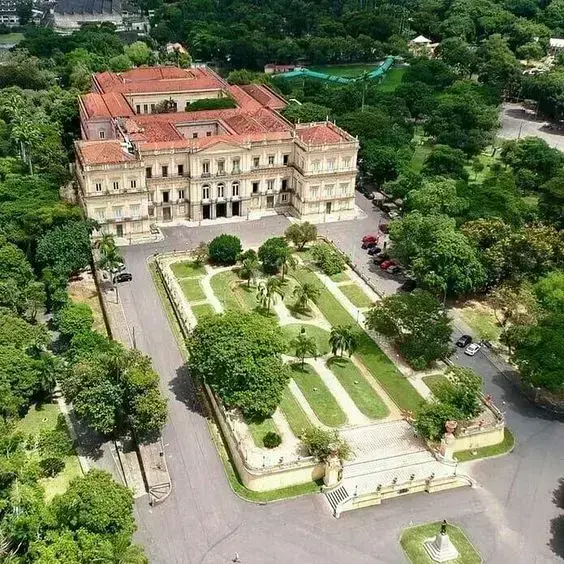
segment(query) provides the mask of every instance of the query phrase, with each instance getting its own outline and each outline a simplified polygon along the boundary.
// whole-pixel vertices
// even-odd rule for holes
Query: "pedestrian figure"
[[[235,555],[233,559],[232,560],[233,563],[238,563],[242,562],[240,561],[238,553],[235,553]]]

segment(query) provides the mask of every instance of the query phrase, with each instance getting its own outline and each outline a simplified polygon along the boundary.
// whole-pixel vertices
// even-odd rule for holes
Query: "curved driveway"
[[[246,246],[257,245],[266,237],[282,233],[287,225],[286,218],[276,216],[257,221],[188,229],[179,227],[167,230],[167,238],[159,243],[124,248],[125,260],[134,277],[133,282],[121,285],[120,295],[130,326],[134,328],[138,348],[151,356],[169,401],[169,421],[164,432],[167,459],[174,486],[172,495],[161,505],[151,509],[145,498],[137,499],[136,514],[138,525],[137,540],[144,545],[152,563],[228,563],[237,552],[243,564],[293,563],[314,564],[400,563],[405,561],[397,540],[402,528],[412,523],[446,519],[460,523],[468,532],[488,563],[546,563],[560,561],[552,546],[551,522],[563,513],[551,500],[564,470],[564,425],[547,417],[520,397],[499,372],[483,355],[477,355],[474,367],[484,375],[487,390],[505,411],[508,423],[519,441],[513,453],[498,459],[474,463],[470,473],[478,480],[478,486],[433,494],[419,494],[388,501],[378,506],[345,514],[338,520],[332,519],[321,494],[265,505],[245,503],[230,490],[221,461],[210,438],[207,424],[199,410],[194,388],[183,370],[183,362],[146,264],[147,258],[157,251],[189,248],[224,231],[239,235]],[[365,219],[338,224],[329,224],[320,228],[341,245],[340,237],[358,241],[358,234],[375,229],[373,215]]]

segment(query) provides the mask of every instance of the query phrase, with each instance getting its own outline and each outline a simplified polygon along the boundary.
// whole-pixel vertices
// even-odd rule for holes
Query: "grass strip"
[[[213,275],[210,280],[210,283],[215,295],[222,304],[225,310],[246,310],[250,311],[256,308],[258,304],[256,298],[257,289],[253,286],[247,288],[247,283],[240,280],[240,279],[234,271],[226,271]]]
[[[463,462],[507,454],[514,448],[515,442],[514,436],[508,428],[504,428],[504,438],[501,443],[476,449],[472,449],[455,452],[455,457],[459,462]]]
[[[293,434],[298,438],[301,436],[304,430],[312,426],[311,422],[293,395],[290,389],[286,388],[283,392],[281,401],[279,406],[289,425]]]
[[[207,303],[203,303],[195,305],[191,305],[192,312],[193,312],[197,320],[199,321],[207,315],[211,315],[215,313],[215,312],[211,304]]]
[[[338,404],[336,400],[318,373],[310,365],[306,364],[302,367],[301,364],[291,364],[292,377],[318,418],[323,424],[332,427],[339,427],[347,422],[346,416]]]
[[[206,296],[201,285],[199,280],[196,278],[185,278],[179,280],[180,286],[186,298],[189,302],[196,301],[205,300]]]
[[[312,325],[303,325],[296,323],[297,324],[284,325],[281,329],[284,336],[287,342],[287,346],[286,353],[290,355],[295,355],[295,351],[290,342],[301,333],[303,327],[307,336],[312,338],[315,340],[317,348],[317,355],[320,356],[327,354],[330,350],[329,340],[330,336],[329,332],[319,327]]]
[[[408,410],[415,411],[423,404],[424,400],[406,378],[401,375],[393,364],[366,332],[362,330],[359,333],[359,345],[355,354],[382,386],[391,398],[400,408]],[[317,305],[330,324],[334,326],[341,325],[348,325],[359,326],[356,322],[327,288],[321,284],[320,289],[320,295]],[[306,282],[320,284],[318,277],[311,270],[304,268],[294,269],[293,274],[300,283]]]
[[[328,368],[332,371],[348,394],[362,413],[366,416],[372,419],[380,419],[385,417],[389,414],[389,410],[380,397],[364,376],[358,369],[349,359],[338,357],[333,357],[327,361]]]
[[[257,447],[264,448],[264,437],[267,433],[271,432],[279,434],[279,431],[271,417],[268,417],[261,421],[244,420],[248,427],[254,442]]]
[[[405,529],[402,533],[400,540],[401,545],[405,552],[409,560],[413,564],[434,564],[434,561],[427,554],[424,547],[424,541],[435,536],[440,530],[442,523],[438,521],[418,526]],[[459,557],[454,560],[448,560],[453,564],[481,564],[482,558],[478,552],[461,529],[457,526],[449,524],[447,531],[450,538],[453,544],[459,552]]]
[[[341,282],[350,281],[350,277],[349,277],[347,272],[343,271],[338,273],[331,276],[330,277],[332,281],[337,283]]]
[[[184,261],[180,262],[171,263],[170,267],[176,278],[196,277],[200,277],[206,275],[206,268],[202,265],[197,265],[192,261]]]
[[[340,291],[348,298],[355,307],[360,308],[366,308],[371,306],[373,302],[368,296],[355,282],[350,284],[346,284],[339,286]]]

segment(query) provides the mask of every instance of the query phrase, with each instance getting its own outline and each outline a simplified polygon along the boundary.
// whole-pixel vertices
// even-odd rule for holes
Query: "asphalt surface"
[[[145,262],[155,252],[189,248],[222,232],[238,234],[246,246],[257,245],[268,237],[282,233],[288,224],[284,217],[276,216],[257,221],[192,228],[177,227],[165,230],[167,237],[159,243],[124,248],[125,261],[133,276],[133,282],[122,284],[120,294],[127,317],[135,333],[138,348],[151,356],[169,403],[169,421],[164,431],[167,459],[174,486],[172,495],[161,505],[151,509],[144,497],[136,501],[137,541],[144,545],[152,563],[228,563],[237,554],[243,564],[292,563],[398,563],[406,561],[398,542],[401,531],[407,525],[446,519],[464,527],[487,563],[546,563],[560,561],[564,552],[564,543],[550,528],[561,526],[561,511],[552,500],[564,471],[564,425],[530,404],[518,394],[482,351],[472,358],[462,356],[457,362],[471,366],[484,377],[486,389],[505,413],[508,424],[518,440],[514,452],[498,459],[472,463],[467,472],[477,480],[477,486],[432,494],[417,494],[385,502],[379,506],[344,514],[338,521],[331,517],[322,495],[316,495],[265,505],[258,505],[242,501],[230,490],[222,464],[210,438],[207,424],[199,409],[194,388],[183,368],[183,361]],[[367,212],[365,219],[319,226],[319,231],[332,239],[363,268],[391,292],[399,282],[370,268],[366,254],[359,246],[361,236],[378,228],[378,216],[368,201],[359,196],[357,201]]]

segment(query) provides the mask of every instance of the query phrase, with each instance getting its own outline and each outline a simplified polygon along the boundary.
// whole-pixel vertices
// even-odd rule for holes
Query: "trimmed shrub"
[[[326,243],[320,243],[313,246],[312,251],[312,255],[315,262],[322,270],[326,275],[331,276],[340,273],[345,269],[346,263],[342,255],[330,245]]]
[[[51,478],[55,476],[63,470],[65,466],[65,462],[61,458],[55,457],[47,457],[49,458],[42,459],[39,463],[42,475],[45,477]]]
[[[222,98],[205,98],[194,101],[187,105],[185,111],[189,112],[196,111],[210,110],[229,109],[236,108],[237,106],[235,102],[232,98],[228,97]]]
[[[210,242],[208,250],[210,260],[214,263],[228,265],[235,264],[242,250],[241,242],[239,238],[233,235],[223,234],[215,238]]]
[[[38,442],[38,448],[41,456],[48,457],[61,457],[73,454],[73,442],[69,434],[63,415],[59,415],[59,420],[55,429],[45,430],[46,429],[40,431]]]
[[[266,448],[270,449],[278,447],[281,444],[282,440],[279,434],[274,432],[268,432],[264,437],[263,439],[263,443]]]

